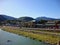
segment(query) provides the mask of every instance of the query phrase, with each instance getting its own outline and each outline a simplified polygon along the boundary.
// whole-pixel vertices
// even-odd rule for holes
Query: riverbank
[[[49,35],[45,34],[39,34],[29,31],[25,31],[18,29],[20,28],[15,28],[11,27],[13,28],[9,27],[2,27],[3,30],[6,31],[20,35],[21,35],[32,38],[33,39],[34,39],[44,42],[52,44],[57,44],[60,40],[60,36],[55,36],[51,35],[47,34]]]

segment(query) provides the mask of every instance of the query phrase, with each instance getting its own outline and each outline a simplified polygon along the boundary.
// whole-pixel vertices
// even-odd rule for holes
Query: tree
[[[59,25],[57,24],[60,24],[60,21],[55,21],[55,28],[59,28]]]
[[[1,25],[2,25],[1,21],[0,24]]]
[[[57,24],[60,24],[60,21],[57,21]]]
[[[47,21],[48,20],[41,20],[37,23],[41,24],[45,24]]]
[[[43,24],[42,25],[41,27],[45,28],[45,22],[46,24],[47,20],[41,20],[37,23],[39,24]]]

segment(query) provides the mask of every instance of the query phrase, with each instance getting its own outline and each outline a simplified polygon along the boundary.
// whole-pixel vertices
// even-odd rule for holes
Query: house
[[[37,27],[42,28],[60,28],[60,24],[56,23],[58,21],[54,20],[55,21],[51,20],[49,20],[44,24],[37,24],[36,23]]]
[[[54,20],[48,20],[44,25],[43,23],[41,24],[35,22],[37,21],[33,20],[31,21],[25,22],[21,22],[21,26],[23,27],[30,28],[60,28],[60,24],[55,23],[58,21]]]

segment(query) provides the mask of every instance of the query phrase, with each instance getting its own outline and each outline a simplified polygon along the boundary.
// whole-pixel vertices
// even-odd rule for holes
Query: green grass
[[[22,31],[19,29],[7,28],[8,27],[4,28],[3,29],[3,30],[9,32],[14,33],[20,35],[26,36],[37,40],[40,40],[47,43],[54,44],[60,41],[60,36],[55,36],[42,34],[37,34],[35,33]]]

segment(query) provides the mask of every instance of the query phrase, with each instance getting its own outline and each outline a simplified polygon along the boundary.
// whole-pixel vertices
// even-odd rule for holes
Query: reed
[[[8,32],[13,33],[20,35],[21,35],[35,39],[41,41],[52,44],[55,44],[60,41],[60,36],[56,36],[56,37],[51,35],[39,34],[34,33],[30,32],[22,31],[19,29],[8,28],[6,27],[7,28],[2,28],[3,30]]]

